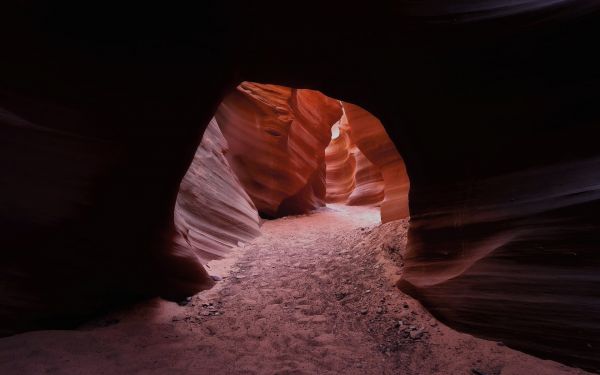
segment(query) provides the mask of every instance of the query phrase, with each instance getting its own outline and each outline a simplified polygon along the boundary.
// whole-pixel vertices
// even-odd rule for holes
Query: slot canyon
[[[0,374],[460,374],[493,375],[600,373],[600,169],[600,56],[594,51],[600,34],[600,3],[590,0],[494,0],[345,3],[206,2],[178,6],[31,0],[1,4],[0,109]]]

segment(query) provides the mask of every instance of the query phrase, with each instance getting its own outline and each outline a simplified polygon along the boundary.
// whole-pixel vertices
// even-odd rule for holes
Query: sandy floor
[[[239,250],[234,258],[210,264],[209,273],[223,277],[216,287],[193,297],[186,307],[160,300],[154,300],[102,318],[76,331],[38,331],[0,339],[0,374],[317,374],[339,373],[346,374],[581,374],[585,372],[523,354],[496,343],[456,332],[436,321],[414,300],[398,291],[393,285],[400,275],[407,223],[402,221],[380,225],[378,211],[370,208],[333,205],[314,214],[264,222],[262,236]]]

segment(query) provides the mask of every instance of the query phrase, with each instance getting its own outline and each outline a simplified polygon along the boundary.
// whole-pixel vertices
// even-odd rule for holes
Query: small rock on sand
[[[409,332],[411,339],[417,339],[421,337],[424,333],[425,332],[421,329],[417,329],[419,330],[414,330]]]

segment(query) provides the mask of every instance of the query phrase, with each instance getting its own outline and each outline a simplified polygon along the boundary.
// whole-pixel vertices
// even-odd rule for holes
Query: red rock
[[[291,89],[286,87],[245,82],[239,85],[237,89],[224,100],[215,116],[224,136],[230,147],[230,152],[226,155],[232,168],[260,213],[269,217],[276,217],[288,214],[305,212],[324,205],[324,189],[318,186],[322,181],[316,174],[324,159],[324,151],[330,140],[330,127],[342,116],[341,106],[338,101],[331,99],[316,91]],[[284,210],[279,208],[285,200]]]
[[[417,287],[416,296],[448,323],[472,333],[498,339],[520,349],[594,369],[600,368],[600,306],[597,286],[600,282],[598,165],[578,163],[599,156],[597,140],[599,61],[595,48],[600,30],[598,2],[539,2],[534,6],[499,7],[481,2],[456,8],[436,1],[414,7],[412,3],[369,4],[350,8],[336,2],[309,3],[281,18],[273,4],[206,2],[184,12],[167,7],[154,8],[153,17],[139,17],[139,9],[98,9],[100,17],[79,17],[76,3],[47,6],[31,2],[25,11],[10,1],[2,27],[1,89],[2,223],[0,274],[3,291],[0,310],[1,327],[15,331],[80,317],[118,301],[170,291],[184,296],[202,287],[204,278],[196,254],[169,250],[176,192],[196,149],[198,132],[207,124],[222,98],[241,78],[304,86],[332,93],[368,108],[383,122],[394,143],[400,148],[411,175],[411,224],[406,279]],[[425,284],[419,275],[447,275],[477,252],[483,256],[457,277]],[[526,173],[507,179],[493,179],[520,170]],[[563,163],[573,164],[575,172],[566,174]],[[365,156],[377,166],[379,162],[361,147]],[[540,179],[536,170],[550,168]]]
[[[359,149],[355,147],[352,152],[356,161],[356,165],[355,180],[356,184],[354,189],[348,198],[347,203],[349,205],[371,205],[380,204],[383,200],[385,196],[384,190],[385,186],[383,176],[379,168],[369,161]]]
[[[327,202],[344,202],[350,205],[362,205],[379,204],[384,198],[384,181],[380,169],[366,158],[353,139],[352,132],[345,113],[332,130],[332,140],[326,151],[327,173]]]
[[[381,170],[384,182],[385,198],[381,205],[381,215],[383,223],[407,217],[409,216],[408,198],[409,180],[403,160],[382,124],[375,116],[358,106],[344,102],[343,104],[345,113],[351,132],[352,139],[358,148],[365,156],[369,160]]]
[[[214,117],[206,129],[201,143],[188,170],[181,183],[176,203],[174,219],[177,232],[175,241],[178,245],[190,247],[204,261],[225,256],[232,248],[237,246],[238,241],[247,242],[260,234],[258,212],[224,157],[228,149],[227,142],[222,135]]]
[[[342,128],[339,123],[334,125],[332,132],[332,139],[325,151],[325,157],[327,169],[326,179],[327,183],[327,194],[326,199],[327,203],[345,202],[353,191],[355,187],[355,183],[356,161],[354,156],[351,152],[352,142],[347,128],[343,127]]]
[[[325,163],[323,160],[319,166],[310,177],[307,184],[296,194],[283,200],[279,207],[277,215],[279,217],[287,215],[296,215],[305,213],[310,210],[316,208],[321,207],[325,205],[326,185],[325,176],[326,172],[325,167]]]

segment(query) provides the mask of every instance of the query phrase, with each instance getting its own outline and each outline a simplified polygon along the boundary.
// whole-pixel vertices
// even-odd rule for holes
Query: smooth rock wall
[[[191,164],[181,183],[176,203],[174,218],[177,235],[175,239],[176,246],[186,246],[193,249],[203,262],[224,257],[240,242],[245,243],[260,235],[258,212],[229,165],[225,156],[228,151],[228,146],[214,118],[213,118],[206,129],[204,135]]]
[[[356,161],[356,169],[355,176],[356,186],[348,198],[347,203],[349,205],[380,205],[385,196],[385,184],[383,176],[379,168],[366,158],[362,152],[357,147],[353,147],[352,153]]]
[[[342,112],[340,103],[316,91],[292,89],[285,87],[244,82],[222,102],[215,116],[225,138],[228,142],[230,151],[226,155],[230,164],[261,215],[268,217],[278,217],[293,213],[306,212],[324,205],[325,191],[322,187],[313,185],[323,183],[316,174],[324,160],[326,147],[330,139],[330,128],[341,116]],[[290,210],[280,209],[283,201]]]
[[[343,106],[353,142],[369,161],[380,169],[383,177],[385,198],[381,204],[381,215],[383,223],[408,217],[409,215],[408,196],[410,185],[404,162],[381,122],[374,116],[359,106],[344,102]]]
[[[356,161],[354,156],[351,151],[352,146],[352,142],[348,133],[348,129],[340,127],[339,123],[334,125],[334,132],[336,136],[333,138],[325,150],[326,174],[326,202],[333,203],[346,202],[356,185],[355,179],[356,167]]]

